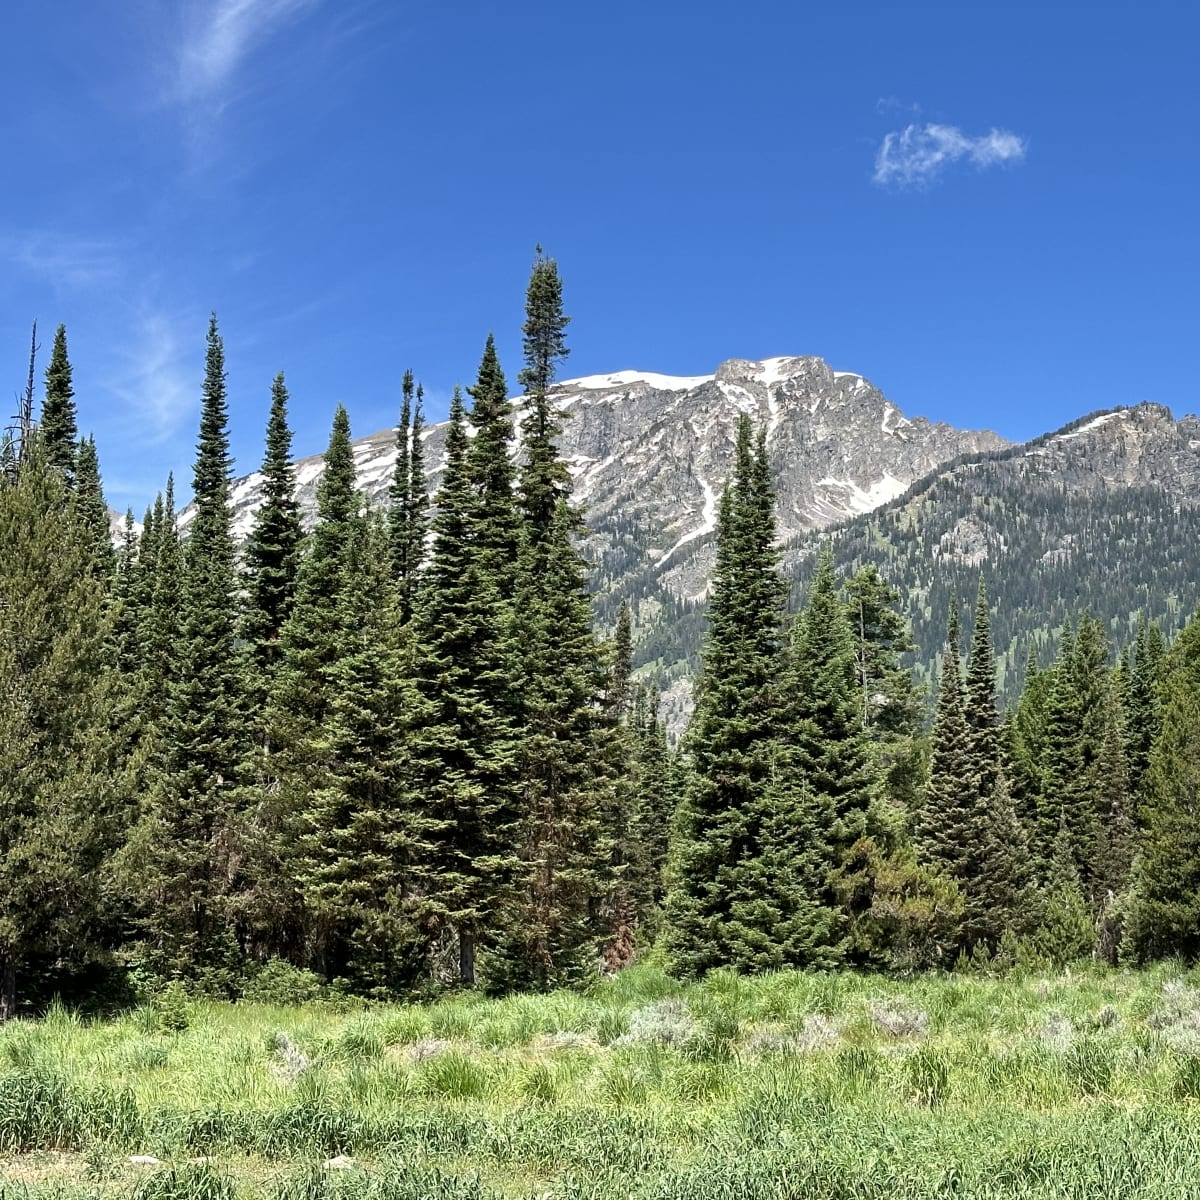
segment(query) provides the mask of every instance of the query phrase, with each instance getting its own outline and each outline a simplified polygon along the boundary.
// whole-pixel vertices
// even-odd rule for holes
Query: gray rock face
[[[683,599],[701,597],[711,568],[711,539],[720,491],[731,471],[737,420],[743,412],[765,428],[778,486],[780,535],[785,540],[873,509],[903,493],[911,483],[960,454],[1000,449],[1009,444],[993,433],[965,431],[903,415],[879,390],[857,374],[833,371],[820,357],[793,357],[755,362],[733,358],[720,364],[712,376],[677,377],[630,371],[567,381],[554,387],[554,399],[563,416],[562,451],[574,479],[574,500],[583,506],[590,530],[589,556],[605,565],[595,584],[601,592],[619,590],[624,580],[653,577],[660,588]],[[359,485],[372,505],[385,503],[395,459],[394,434],[389,429],[354,442]],[[239,479],[233,489],[236,534],[245,537],[261,499],[261,475]],[[310,521],[323,461],[317,456],[298,462],[298,496]],[[424,435],[431,490],[436,488],[443,460],[445,424],[429,426]],[[180,525],[186,528],[191,512],[183,512]]]

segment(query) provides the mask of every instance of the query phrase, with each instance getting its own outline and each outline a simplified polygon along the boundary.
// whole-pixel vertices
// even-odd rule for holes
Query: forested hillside
[[[32,1009],[57,992],[79,1002],[118,1004],[173,988],[237,998],[257,985],[386,999],[465,987],[504,993],[580,986],[654,952],[679,976],[847,965],[881,971],[1064,963],[1091,956],[1115,963],[1200,954],[1200,849],[1190,807],[1200,781],[1200,624],[1189,616],[1197,424],[1150,406],[1100,415],[1025,447],[965,460],[800,554],[816,565],[800,590],[780,544],[778,473],[768,446],[772,425],[739,412],[727,477],[715,486],[709,610],[649,606],[642,593],[599,620],[588,588],[587,533],[562,447],[553,381],[570,348],[558,265],[538,251],[527,290],[518,413],[490,336],[467,394],[455,391],[430,504],[420,384],[404,376],[386,505],[365,505],[348,410],[336,408],[309,521],[302,519],[284,376],[270,384],[260,493],[243,542],[236,535],[224,342],[215,317],[209,323],[189,521],[181,532],[172,482],[113,550],[94,441],[80,435],[65,328],[56,333],[36,422],[33,363],[16,428],[0,451],[0,976],[0,1018]],[[651,672],[635,673],[635,645],[660,646],[664,663],[693,637],[697,703],[685,736],[671,748]],[[1039,655],[1014,659],[1013,634],[1039,641]]]

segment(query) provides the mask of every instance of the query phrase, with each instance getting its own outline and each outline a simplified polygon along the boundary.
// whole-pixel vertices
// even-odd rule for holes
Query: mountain
[[[564,419],[560,444],[573,476],[575,502],[583,506],[592,535],[586,549],[595,566],[592,581],[601,622],[612,624],[621,598],[632,600],[642,635],[639,653],[643,663],[657,660],[663,684],[686,678],[694,667],[703,619],[702,604],[712,563],[712,539],[720,490],[731,469],[737,420],[744,412],[766,427],[768,447],[776,468],[780,534],[788,540],[877,508],[938,467],[965,454],[1001,450],[1009,444],[994,433],[965,431],[918,417],[908,418],[862,375],[834,370],[817,357],[786,357],[755,361],[733,359],[722,362],[710,376],[679,377],[629,370],[556,384],[553,398]],[[353,443],[360,487],[372,504],[385,504],[395,459],[394,430],[383,430]],[[261,499],[262,476],[256,473],[235,481],[232,491],[235,533],[245,538]],[[298,498],[311,520],[323,461],[316,455],[298,462]],[[432,491],[436,489],[444,456],[445,423],[428,426],[423,435]],[[686,708],[688,692],[684,685],[675,707]],[[518,436],[523,400],[516,398]],[[185,529],[192,513],[185,509],[179,521]]]
[[[982,573],[989,587],[1003,689],[1012,689],[1031,646],[1047,659],[1063,620],[1090,606],[1120,642],[1129,636],[1141,610],[1174,629],[1195,605],[1200,572],[1191,549],[1200,542],[1200,422],[1152,404],[1094,414],[1025,444],[904,415],[878,389],[857,373],[834,371],[818,357],[723,361],[712,375],[682,378],[632,370],[565,381],[553,392],[564,422],[561,443],[591,534],[585,549],[594,563],[592,582],[600,622],[611,626],[621,598],[631,601],[638,633],[637,661],[664,689],[668,715],[677,727],[690,706],[690,681],[698,667],[718,496],[731,467],[736,421],[743,412],[765,427],[775,472],[784,563],[801,596],[819,540],[831,537],[844,570],[873,561],[904,591],[919,648],[917,664],[927,675],[944,634],[948,598],[955,587],[966,606]],[[360,486],[372,503],[385,503],[394,462],[394,433],[389,429],[354,442]],[[234,483],[235,530],[244,537],[262,496],[257,473]],[[299,499],[311,519],[323,460],[316,456],[298,462]],[[442,463],[445,425],[432,425],[423,434],[434,490]]]
[[[1196,610],[1200,591],[1200,420],[1193,415],[1177,419],[1163,405],[1145,404],[1085,416],[1058,431],[1001,451],[964,457],[936,471],[895,500],[830,532],[837,559],[848,569],[873,562],[905,595],[923,670],[927,677],[943,642],[951,592],[957,589],[967,626],[977,583],[982,574],[993,607],[992,631],[999,658],[1001,693],[1016,694],[1031,649],[1045,666],[1054,653],[1063,622],[1088,609],[1101,619],[1118,647],[1132,640],[1140,615],[1159,621],[1172,633]],[[815,539],[801,536],[787,546],[784,561],[801,591],[815,561]]]

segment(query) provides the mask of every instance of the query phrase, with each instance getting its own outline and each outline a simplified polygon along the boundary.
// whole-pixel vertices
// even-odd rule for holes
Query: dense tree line
[[[538,251],[526,298],[520,429],[493,338],[488,337],[473,385],[452,397],[440,486],[430,505],[422,453],[422,392],[410,371],[402,381],[395,472],[385,511],[367,511],[357,490],[349,413],[335,411],[311,530],[300,523],[284,375],[272,382],[262,470],[264,503],[243,546],[233,539],[225,352],[215,316],[208,329],[190,520],[181,534],[173,480],[113,547],[94,440],[81,436],[64,328],[55,337],[38,425],[25,416],[0,455],[0,1018],[56,992],[76,997],[172,980],[234,996],[262,969],[305,971],[360,994],[385,997],[444,985],[527,990],[581,982],[654,946],[679,974],[852,964],[883,969],[1200,956],[1200,853],[1192,810],[1200,790],[1200,624],[1190,623],[1172,644],[1145,619],[1118,650],[1095,615],[1071,614],[1046,662],[1031,652],[1015,699],[1002,703],[987,581],[980,577],[968,636],[956,591],[945,595],[939,669],[929,688],[910,667],[917,652],[903,594],[872,562],[840,577],[827,544],[797,612],[777,547],[772,476],[763,434],[743,418],[718,514],[716,557],[692,723],[678,748],[669,747],[656,693],[635,670],[638,598],[597,622],[550,389],[569,348],[558,266]]]

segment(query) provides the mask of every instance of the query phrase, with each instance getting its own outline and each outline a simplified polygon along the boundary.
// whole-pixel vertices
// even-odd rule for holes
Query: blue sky
[[[287,371],[299,453],[323,448],[334,403],[345,401],[359,435],[394,423],[402,370],[413,367],[440,417],[454,382],[470,382],[489,328],[515,380],[524,288],[535,242],[559,259],[572,323],[570,376],[634,368],[681,374],[707,374],[723,358],[812,353],[869,377],[906,411],[1025,438],[1095,408],[1148,399],[1195,411],[1200,97],[1194,76],[1200,14],[1188,4],[852,4],[623,0],[594,4],[397,0],[8,0],[0,106],[6,177],[0,196],[0,350],[10,398],[23,380],[30,319],[38,318],[45,348],[58,321],[66,322],[83,427],[97,434],[110,502],[142,508],[170,470],[189,480],[208,314],[215,308],[225,337],[238,471],[257,466],[273,373]]]

